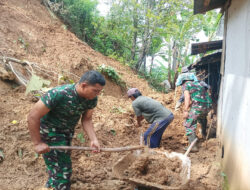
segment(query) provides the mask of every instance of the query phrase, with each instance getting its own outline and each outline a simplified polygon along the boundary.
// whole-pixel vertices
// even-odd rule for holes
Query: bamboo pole
[[[100,148],[100,151],[103,152],[119,152],[135,150],[142,149],[145,147],[143,146],[126,146],[128,147],[124,147],[108,148]],[[70,146],[50,146],[49,148],[53,150],[75,150],[90,151],[94,151],[97,149],[90,147],[86,147]]]

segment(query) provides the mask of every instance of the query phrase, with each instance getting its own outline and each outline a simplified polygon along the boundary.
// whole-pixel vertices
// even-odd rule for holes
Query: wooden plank
[[[207,42],[200,43],[196,43],[192,44],[191,53],[191,55],[195,55],[200,53],[204,53],[208,51],[213,50],[222,49],[223,40],[219,40],[215,41]]]
[[[225,4],[227,0],[194,0],[194,15],[196,14],[203,13],[207,12],[207,11],[221,7]]]

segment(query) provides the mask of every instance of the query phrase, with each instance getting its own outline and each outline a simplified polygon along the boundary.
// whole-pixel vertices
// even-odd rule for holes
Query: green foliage
[[[113,129],[111,129],[110,132],[114,137],[116,135],[116,131]]]
[[[29,46],[29,43],[25,42],[23,38],[21,36],[20,38],[19,36],[18,41],[21,45],[20,47],[27,51]]]
[[[85,143],[85,140],[83,132],[82,132],[78,134],[77,133],[77,138],[81,143]]]
[[[75,83],[74,80],[69,78],[68,76],[64,75],[59,75],[59,76],[58,80],[63,81],[68,84],[74,84]]]
[[[88,43],[91,47],[107,56],[113,58],[139,72],[142,77],[148,80],[149,84],[158,90],[162,90],[161,82],[170,77],[172,83],[176,82],[174,80],[179,71],[176,67],[180,69],[183,66],[193,63],[195,56],[188,55],[189,46],[192,41],[199,41],[197,34],[203,30],[205,34],[210,40],[215,39],[215,32],[221,17],[216,11],[210,11],[204,15],[193,15],[193,0],[170,0],[166,1],[162,0],[112,0],[109,14],[105,17],[99,16],[97,8],[98,0],[50,0],[53,2],[61,3],[60,10],[57,14],[61,17],[66,24],[68,29],[72,31],[81,39]],[[122,87],[126,87],[126,85],[112,68],[99,68],[105,75]],[[155,57],[160,56],[164,58],[168,65],[162,66],[154,62],[150,70],[148,64],[144,60],[149,56]],[[25,43],[21,40],[20,43]]]
[[[92,23],[98,18],[97,15],[97,9],[96,11],[97,1],[95,0],[58,0],[59,3],[62,3],[61,10],[57,13],[69,27],[71,31],[72,31],[81,39],[87,42],[87,43],[91,42],[93,37],[93,33],[95,33],[95,25]],[[67,29],[67,26],[63,28]]]
[[[205,15],[201,18],[203,23],[207,23],[202,25],[202,28],[205,33],[205,34],[209,39],[209,41],[214,39],[215,38],[215,34],[217,29],[222,16],[223,15],[214,11],[210,11],[205,14],[207,15]]]
[[[229,190],[230,189],[227,176],[224,172],[221,172],[221,176],[222,176],[224,180],[223,183],[223,190]]]
[[[123,113],[127,112],[120,107],[112,107],[112,110],[111,108],[110,113],[121,113],[119,114]]]
[[[158,91],[162,92],[166,91],[165,90],[164,86],[161,83],[165,80],[167,79],[168,71],[168,69],[161,63],[159,63],[159,66],[156,65],[152,67],[151,72],[152,73],[143,73],[142,72],[141,77],[146,79],[151,87]],[[171,72],[173,73],[172,70]]]
[[[18,157],[21,159],[23,158],[23,149],[22,148],[18,148],[17,153]]]
[[[34,153],[36,159],[39,158],[39,154],[38,153]]]
[[[31,92],[35,92],[41,90],[43,90],[43,88],[49,86],[51,82],[47,80],[43,79],[38,76],[34,74],[32,74],[32,76],[30,80],[27,85],[25,94],[27,95],[27,94]],[[37,96],[40,96],[40,94],[36,93]]]
[[[107,66],[103,64],[103,65],[100,66],[96,69],[100,72],[106,76],[118,85],[122,87],[122,89],[126,89],[126,84],[117,73],[113,67],[109,66]]]

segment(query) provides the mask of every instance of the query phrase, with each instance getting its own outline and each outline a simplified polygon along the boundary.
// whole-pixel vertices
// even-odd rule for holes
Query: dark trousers
[[[155,122],[150,125],[150,126],[144,134],[144,141],[145,145],[147,145],[151,148],[156,148],[160,146],[160,142],[163,134],[168,125],[173,121],[174,117],[173,113],[172,115],[171,113],[167,118],[159,122]]]

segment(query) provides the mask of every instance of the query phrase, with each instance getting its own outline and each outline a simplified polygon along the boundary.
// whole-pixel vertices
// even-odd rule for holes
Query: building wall
[[[235,190],[250,190],[250,0],[232,0],[231,5],[228,11],[228,15],[226,23],[225,38],[226,48],[224,49],[225,57],[224,74],[222,80],[218,108],[218,130],[220,133],[220,137],[224,146],[224,150],[223,167],[229,181],[230,189]]]

